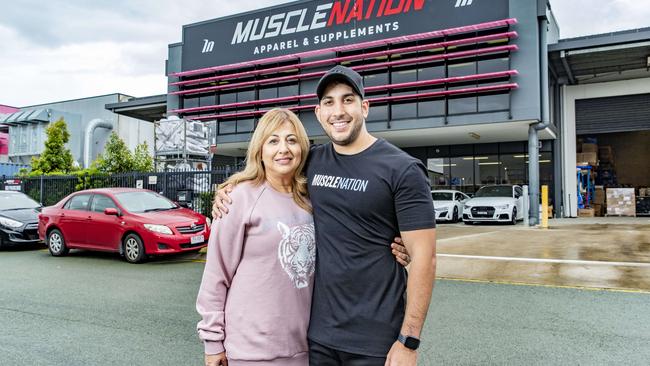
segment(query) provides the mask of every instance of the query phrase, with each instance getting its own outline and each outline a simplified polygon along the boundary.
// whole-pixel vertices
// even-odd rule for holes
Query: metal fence
[[[226,166],[210,171],[186,171],[118,174],[92,176],[88,175],[72,176],[46,176],[23,178],[3,176],[0,182],[0,190],[20,190],[45,206],[53,205],[70,194],[77,191],[94,188],[123,187],[149,189],[207,216],[211,216],[211,210],[214,186],[223,182],[232,174],[239,170],[240,166]]]

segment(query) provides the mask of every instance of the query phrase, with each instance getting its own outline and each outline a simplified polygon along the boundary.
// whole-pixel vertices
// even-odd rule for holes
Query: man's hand
[[[384,366],[417,366],[417,351],[406,348],[400,341],[396,341],[391,348],[387,356],[387,359]]]
[[[405,246],[403,245],[401,237],[395,237],[393,243],[391,243],[392,254],[395,256],[396,261],[405,267],[409,265],[411,261],[409,254]]]
[[[230,205],[232,202],[228,194],[232,192],[233,186],[229,184],[225,187],[216,191],[215,196],[213,201],[212,214],[213,219],[220,218],[222,217],[222,213],[227,215],[228,211],[226,204]]]
[[[206,354],[205,357],[205,366],[226,366],[228,365],[228,361],[226,357],[226,353],[222,351],[222,353],[211,355]]]

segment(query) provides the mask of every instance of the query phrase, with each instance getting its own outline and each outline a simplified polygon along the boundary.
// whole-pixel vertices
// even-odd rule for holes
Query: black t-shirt
[[[378,139],[372,146],[355,155],[343,155],[336,153],[331,143],[312,148],[307,167],[308,188],[314,212],[317,248],[315,279],[310,325],[308,336],[314,341],[341,351],[371,356],[385,357],[398,335],[405,312],[406,271],[393,257],[389,244],[402,231],[435,228],[435,217],[426,170],[422,163],[383,139]]]

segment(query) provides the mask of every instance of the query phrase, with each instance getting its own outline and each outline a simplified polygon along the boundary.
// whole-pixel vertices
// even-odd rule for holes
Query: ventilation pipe
[[[86,128],[84,139],[84,167],[87,168],[90,166],[92,157],[92,143],[94,131],[98,128],[104,128],[110,130],[114,129],[112,123],[105,121],[101,119],[94,119],[89,122]]]

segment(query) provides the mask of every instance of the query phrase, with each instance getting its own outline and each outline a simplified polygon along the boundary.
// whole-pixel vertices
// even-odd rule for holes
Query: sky
[[[18,107],[114,93],[120,93],[140,97],[165,93],[167,81],[164,72],[168,44],[180,42],[183,25],[289,2],[285,0],[264,0],[244,1],[222,0],[55,0],[19,0],[5,2],[0,8],[0,104]],[[561,38],[566,38],[638,28],[650,27],[650,0],[551,0],[551,6],[560,26]]]

